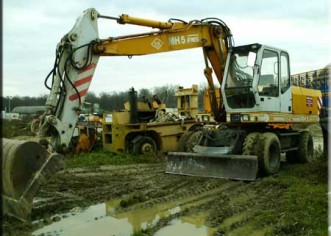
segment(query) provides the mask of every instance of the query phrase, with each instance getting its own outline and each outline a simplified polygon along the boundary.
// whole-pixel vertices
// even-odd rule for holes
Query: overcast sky
[[[143,1],[127,0],[86,0],[82,1],[74,0],[59,0],[55,1],[35,0],[24,1],[20,0],[3,0],[3,96],[36,96],[48,94],[48,90],[44,86],[44,79],[52,68],[56,46],[60,40],[73,26],[77,17],[81,15],[84,10],[92,7],[97,9],[101,15],[118,16],[124,13],[133,16],[157,20],[166,21],[170,18],[177,18],[187,21],[209,17],[217,17],[224,21],[232,31],[236,46],[253,43],[260,43],[284,49],[290,53],[292,74],[305,71],[321,68],[331,62],[330,44],[331,20],[331,0],[211,0],[207,1],[199,0],[181,1],[175,0],[159,1],[147,0]],[[130,58],[122,57],[101,57],[90,88],[97,95],[101,92],[126,91],[133,86],[136,90],[171,84],[188,87],[205,82],[203,73],[204,65],[201,48],[171,53],[167,53]],[[113,21],[99,19],[99,34],[101,38],[150,31],[147,27],[120,25]]]

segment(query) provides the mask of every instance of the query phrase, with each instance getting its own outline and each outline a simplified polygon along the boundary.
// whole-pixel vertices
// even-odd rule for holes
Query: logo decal
[[[313,105],[313,98],[308,96],[306,98],[306,106],[308,107],[312,107]]]
[[[155,38],[152,43],[151,42],[152,47],[156,48],[158,50],[162,47],[163,43],[163,41],[161,39],[157,38]]]
[[[197,34],[188,34],[190,35],[175,36],[169,37],[169,45],[171,45],[171,46],[183,44],[196,43],[200,42],[199,35]]]

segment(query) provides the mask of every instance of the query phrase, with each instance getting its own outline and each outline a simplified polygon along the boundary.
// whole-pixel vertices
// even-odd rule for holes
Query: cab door
[[[282,113],[291,113],[292,111],[292,93],[290,77],[290,65],[288,53],[282,51],[280,54],[281,63],[280,64],[280,84],[281,110]]]
[[[265,48],[263,51],[258,82],[258,99],[257,103],[259,108],[257,109],[261,112],[280,112],[281,110],[280,86],[279,69],[280,65],[279,60],[279,53],[275,50]]]

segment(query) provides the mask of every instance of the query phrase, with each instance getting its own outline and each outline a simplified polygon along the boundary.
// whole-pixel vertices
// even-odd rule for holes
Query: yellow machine
[[[102,125],[103,120],[98,116],[102,112],[98,103],[92,104],[93,103],[84,102],[81,109],[78,121],[76,123],[76,127],[73,133],[71,143],[73,150],[76,154],[80,154],[81,152],[86,153],[90,152],[93,148],[99,138],[101,137]]]
[[[175,94],[177,98],[177,104],[178,114],[185,117],[189,117],[194,118],[192,117],[197,117],[199,112],[198,107],[198,85],[192,85],[192,87],[191,88],[187,88],[179,87]]]
[[[258,175],[269,175],[277,173],[279,169],[281,153],[286,153],[287,160],[293,162],[310,162],[313,157],[313,143],[311,135],[308,131],[299,132],[292,129],[294,124],[304,124],[319,123],[319,112],[322,106],[321,99],[321,91],[292,86],[290,76],[289,55],[283,50],[258,44],[237,47],[232,47],[228,55],[220,91],[221,95],[220,112],[215,114],[215,118],[222,123],[218,130],[208,130],[201,133],[192,153],[183,152],[179,153],[169,153],[168,160],[167,172],[172,173],[247,180],[254,180]]]
[[[320,125],[322,130],[323,138],[323,152],[324,156],[328,156],[329,146],[328,138],[330,135],[330,130],[327,128],[330,122],[330,118],[329,114],[330,112],[329,99],[331,94],[330,90],[331,74],[330,75],[331,69],[331,65],[330,63],[323,68],[315,70],[304,72],[297,74],[291,75],[291,79],[293,83],[293,85],[304,88],[311,88],[322,91],[322,102],[318,102],[323,105],[320,111]]]
[[[249,180],[254,180],[259,172],[266,175],[278,173],[281,153],[286,153],[287,160],[305,162],[313,158],[313,144],[311,136],[307,131],[299,132],[291,130],[293,124],[307,124],[319,122],[318,111],[321,92],[291,87],[289,56],[286,51],[268,46],[256,44],[234,47],[231,32],[224,22],[216,18],[208,18],[186,22],[181,20],[171,20],[163,22],[138,18],[122,15],[118,17],[104,16],[94,9],[87,9],[77,20],[74,26],[61,40],[57,46],[55,63],[48,78],[52,77],[52,85],[46,104],[46,111],[38,121],[40,143],[27,144],[16,141],[3,140],[3,172],[6,177],[3,181],[3,213],[22,219],[28,219],[31,210],[33,195],[48,176],[62,167],[63,156],[58,153],[64,154],[67,150],[80,112],[100,56],[134,56],[168,52],[201,47],[205,65],[204,73],[208,83],[211,107],[215,120],[221,123],[218,129],[193,133],[197,143],[192,149],[195,153],[179,152],[168,153],[167,173],[172,173]],[[114,20],[120,24],[131,24],[154,28],[153,31],[136,34],[99,39],[97,22],[99,18]],[[220,100],[216,98],[212,72],[220,86]],[[49,136],[50,142],[46,141]]]
[[[178,103],[178,113],[181,117],[176,114],[170,112],[166,112],[165,104],[155,101],[144,101],[146,102],[137,101],[137,93],[132,89],[129,93],[129,101],[124,104],[125,110],[108,113],[104,113],[103,136],[103,149],[111,152],[122,153],[143,154],[160,152],[164,153],[178,150],[178,140],[185,131],[193,131],[202,127],[203,123],[195,119],[197,114],[198,102],[197,98],[198,88],[196,84],[189,89],[186,89],[181,87],[177,90],[176,95]]]
[[[79,120],[76,125],[76,133],[75,131],[73,137],[72,141],[72,145],[74,145],[74,152],[75,154],[86,153],[90,152],[101,136],[102,128],[102,119],[95,115],[90,115],[92,116],[84,117],[89,120]]]

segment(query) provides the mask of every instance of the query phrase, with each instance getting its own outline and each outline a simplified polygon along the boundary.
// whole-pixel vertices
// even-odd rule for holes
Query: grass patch
[[[5,138],[11,138],[19,136],[32,136],[36,135],[31,131],[31,123],[21,120],[11,120],[1,119],[2,137]]]
[[[149,156],[137,156],[125,154],[116,154],[111,152],[101,151],[96,151],[94,152],[85,154],[66,156],[66,165],[68,168],[87,167],[96,167],[102,165],[124,165],[129,164],[150,163],[154,163],[159,162],[163,159],[157,155]]]
[[[301,183],[290,187],[283,197],[283,202],[280,207],[281,217],[273,233],[287,235],[291,234],[302,235],[327,235],[327,196],[325,186],[321,185],[314,185],[305,183]]]
[[[260,202],[254,213],[254,222],[259,228],[271,226],[271,231],[266,235],[327,235],[328,220],[328,202],[327,191],[328,193],[327,178],[328,174],[327,161],[321,159],[313,163],[297,165],[288,165],[282,170],[278,176],[265,178],[261,180],[261,188],[270,188],[270,195],[268,200]]]

